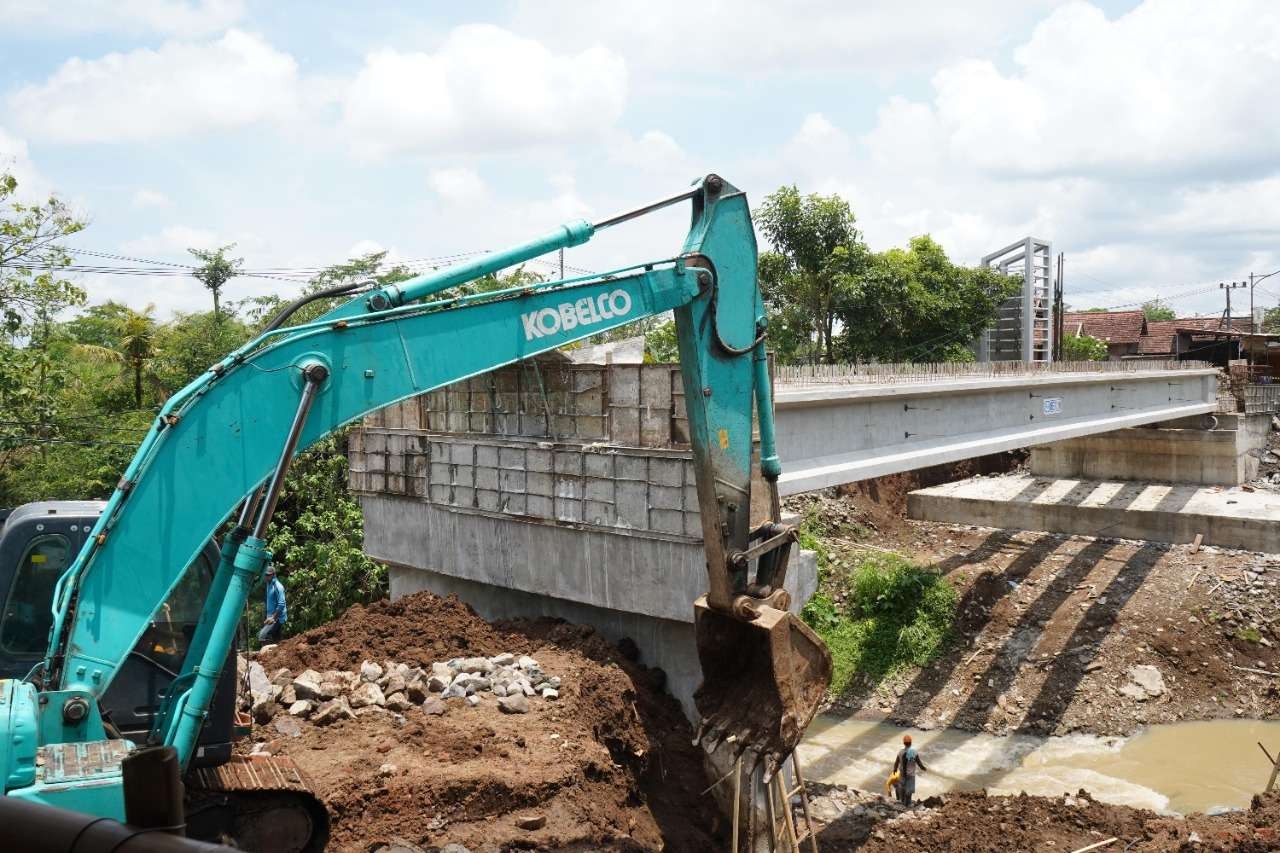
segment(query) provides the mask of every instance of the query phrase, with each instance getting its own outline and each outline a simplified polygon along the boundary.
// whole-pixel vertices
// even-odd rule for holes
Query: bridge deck
[[[884,371],[872,374],[781,371],[775,397],[778,443],[784,471],[779,485],[783,494],[792,494],[1011,449],[1213,412],[1216,407],[1216,370],[1196,365],[1162,365],[1145,370],[1119,363],[1113,367],[1017,370],[1004,366],[984,371],[983,365],[952,368],[946,371]]]

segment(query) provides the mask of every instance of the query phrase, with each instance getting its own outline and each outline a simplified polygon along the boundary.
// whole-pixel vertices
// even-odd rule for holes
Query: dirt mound
[[[530,655],[561,680],[558,700],[531,699],[528,713],[504,714],[490,695],[473,708],[461,699],[448,699],[445,714],[431,717],[415,706],[400,716],[381,708],[360,708],[355,718],[320,727],[303,722],[300,737],[282,737],[271,724],[258,729],[258,740],[273,740],[309,774],[332,816],[332,849],[365,851],[398,838],[428,848],[454,842],[474,850],[709,850],[723,845],[714,833],[718,820],[699,753],[690,744],[692,734],[676,702],[662,691],[662,674],[633,662],[589,628],[548,620],[487,623],[458,599],[422,594],[352,608],[339,619],[286,641],[259,659],[265,668],[357,670],[363,660],[390,660],[419,668],[460,656]]]
[[[414,665],[428,665],[432,662],[461,656],[495,654],[504,649],[496,649],[503,641],[501,634],[463,602],[452,596],[444,598],[425,593],[403,597],[395,601],[381,600],[365,606],[355,605],[337,619],[284,641],[260,659],[267,668],[288,667],[296,673],[308,668],[321,670],[357,668],[363,660],[393,660]]]
[[[1072,851],[1113,838],[1117,839],[1098,851],[1125,850],[1134,853],[1171,853],[1175,851],[1230,851],[1234,853],[1258,853],[1280,849],[1280,793],[1255,798],[1251,810],[1214,816],[1194,815],[1184,819],[1133,808],[1098,803],[1082,790],[1076,796],[1052,798],[1027,796],[999,797],[977,792],[958,793],[924,802],[924,807],[901,813],[896,807],[854,809],[823,827],[817,835],[823,853],[858,850],[873,853],[928,850],[958,853],[1002,853],[1013,850],[1045,850]]]

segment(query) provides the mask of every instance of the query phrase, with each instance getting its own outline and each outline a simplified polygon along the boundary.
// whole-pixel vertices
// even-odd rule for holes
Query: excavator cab
[[[0,678],[22,679],[43,660],[48,646],[55,586],[85,542],[105,503],[98,501],[43,501],[0,512]],[[145,743],[162,695],[181,667],[220,555],[212,541],[203,549],[170,596],[159,607],[102,700],[103,716],[122,736],[139,744]],[[193,767],[210,767],[225,763],[232,754],[236,690],[233,646],[193,758]]]

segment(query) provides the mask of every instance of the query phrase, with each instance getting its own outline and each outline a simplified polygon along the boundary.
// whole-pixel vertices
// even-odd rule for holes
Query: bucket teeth
[[[831,657],[821,639],[790,613],[762,605],[756,618],[748,622],[711,609],[700,599],[695,606],[695,622],[698,651],[704,679],[694,698],[702,718],[697,739],[709,754],[728,738],[735,751],[748,748],[762,756],[789,756],[822,702],[831,674]]]

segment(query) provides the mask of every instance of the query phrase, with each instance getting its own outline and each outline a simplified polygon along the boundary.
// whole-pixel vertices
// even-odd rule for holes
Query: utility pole
[[[1232,316],[1231,311],[1231,293],[1233,289],[1242,288],[1248,286],[1246,282],[1220,282],[1219,288],[1225,290],[1226,298],[1226,307],[1222,321],[1220,323],[1220,328],[1224,327],[1230,330]]]
[[[1258,283],[1275,275],[1280,274],[1280,270],[1261,275],[1250,272],[1250,302],[1251,330],[1254,334],[1260,331],[1254,318],[1254,289]]]

